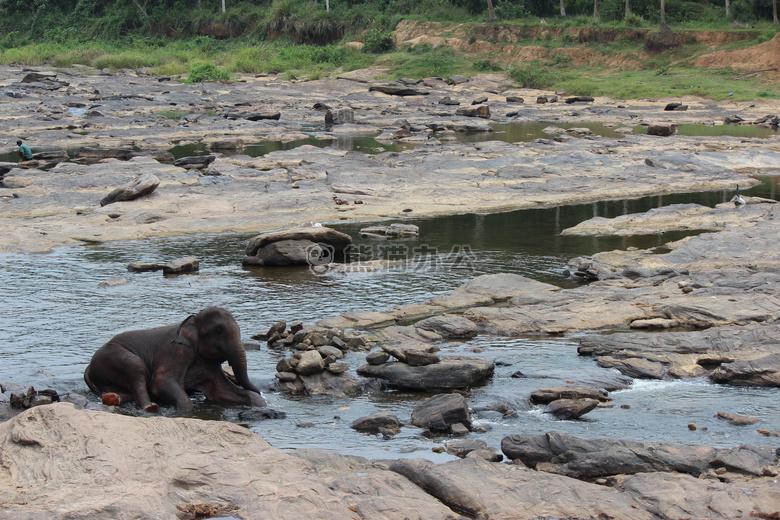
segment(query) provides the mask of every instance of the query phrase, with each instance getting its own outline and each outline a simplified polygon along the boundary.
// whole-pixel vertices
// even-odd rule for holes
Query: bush
[[[542,67],[538,64],[513,68],[508,71],[510,77],[523,88],[547,88],[553,86],[557,78],[555,74],[551,71]]]
[[[482,72],[498,72],[503,70],[502,66],[493,62],[489,60],[478,60],[473,63],[473,67],[475,71]]]
[[[210,63],[193,65],[187,81],[189,83],[197,83],[209,81],[220,81],[229,80],[230,78],[229,74]]]
[[[395,39],[392,32],[384,32],[374,29],[366,33],[364,51],[377,54],[389,51],[395,49]]]
[[[641,27],[644,23],[644,19],[640,15],[630,12],[625,18],[625,22],[627,26],[632,27]]]

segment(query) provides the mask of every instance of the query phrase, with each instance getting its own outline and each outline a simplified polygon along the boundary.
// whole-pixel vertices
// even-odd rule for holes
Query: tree
[[[725,0],[726,18],[727,19],[729,18],[730,14],[730,2],[729,0]]]
[[[629,0],[626,0],[625,5],[625,19],[627,19],[630,12]]]
[[[672,32],[666,22],[665,11],[665,0],[660,0],[660,14],[661,16],[660,29],[658,29],[662,32]]]
[[[560,13],[562,17],[565,17],[566,15],[564,2],[566,1],[564,0],[560,0]]]
[[[594,19],[597,20],[599,19],[598,6],[598,0],[594,0]]]
[[[490,21],[495,21],[498,19],[495,13],[495,12],[492,0],[487,0],[488,9],[489,13],[489,17]]]
[[[773,0],[773,21],[774,25],[778,25],[779,21],[778,20],[778,15],[777,0]]]

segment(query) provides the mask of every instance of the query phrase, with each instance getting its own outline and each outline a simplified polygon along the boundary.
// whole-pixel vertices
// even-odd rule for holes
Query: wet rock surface
[[[583,479],[619,475],[660,472],[682,473],[697,477],[708,474],[717,479],[715,469],[726,468],[720,473],[722,480],[738,479],[745,475],[754,476],[776,476],[780,471],[778,455],[772,448],[743,445],[727,449],[673,445],[661,445],[657,446],[641,443],[611,439],[586,440],[563,434],[549,433],[541,435],[509,435],[502,440],[502,451],[510,459],[518,459],[528,466],[543,471]],[[731,473],[731,477],[723,476],[726,472]]]

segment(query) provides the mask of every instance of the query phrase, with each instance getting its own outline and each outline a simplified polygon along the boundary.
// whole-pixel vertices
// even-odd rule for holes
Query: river
[[[175,323],[209,305],[223,306],[235,314],[245,341],[281,319],[309,324],[351,310],[381,310],[447,293],[479,274],[511,272],[565,287],[573,285],[560,275],[569,259],[606,250],[656,247],[683,235],[678,233],[633,237],[592,237],[560,236],[560,231],[595,215],[610,217],[677,202],[696,202],[710,206],[731,199],[731,192],[708,192],[491,214],[473,214],[409,221],[420,226],[420,238],[394,242],[360,239],[358,231],[367,224],[333,224],[335,228],[353,235],[365,258],[393,255],[411,260],[407,267],[372,273],[318,276],[305,268],[243,268],[241,260],[249,235],[203,235],[63,247],[46,254],[0,254],[0,285],[3,289],[3,318],[0,322],[0,380],[85,395],[94,401],[81,376],[93,352],[113,335],[125,330]],[[577,356],[578,336],[512,338],[483,334],[474,339],[443,348],[441,354],[464,354],[498,362],[492,382],[474,390],[466,399],[473,408],[503,402],[518,412],[509,418],[491,412],[474,414],[475,424],[492,428],[486,433],[472,433],[469,437],[484,440],[495,449],[506,434],[557,431],[588,438],[609,437],[648,442],[729,446],[743,443],[768,444],[755,428],[780,431],[780,402],[776,389],[738,388],[710,384],[704,379],[672,381],[635,381],[630,389],[613,392],[615,407],[597,409],[578,421],[557,421],[527,400],[532,390],[587,378],[602,371],[591,358]],[[413,407],[428,396],[404,392],[373,392],[351,399],[295,396],[271,391],[277,361],[286,354],[263,347],[247,352],[251,378],[263,389],[270,407],[287,412],[287,419],[252,422],[248,427],[280,449],[315,447],[374,458],[425,457],[438,461],[451,457],[431,450],[446,441],[447,437],[426,438],[409,426],[391,440],[349,429],[352,420],[379,410],[391,411],[407,422]],[[125,266],[134,261],[166,262],[189,254],[201,258],[199,273],[167,277],[159,273],[129,273]],[[198,403],[193,416],[209,419],[236,420],[241,408]],[[714,417],[719,410],[761,419],[756,427],[737,427]],[[768,177],[746,194],[777,198],[777,177]],[[353,371],[364,362],[364,353],[352,352],[344,360]],[[128,283],[101,287],[101,282],[124,277]],[[125,413],[144,414],[129,407]]]

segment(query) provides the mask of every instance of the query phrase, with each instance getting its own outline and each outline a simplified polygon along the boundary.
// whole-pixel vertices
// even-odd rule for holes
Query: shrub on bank
[[[196,83],[212,81],[225,81],[230,79],[230,75],[218,67],[211,63],[206,63],[204,64],[193,65],[187,81],[189,83]]]

